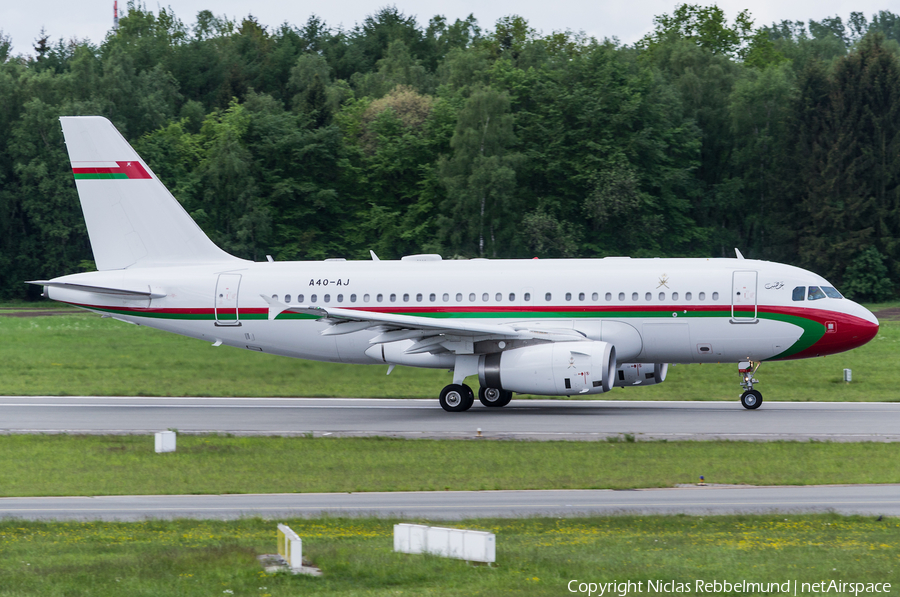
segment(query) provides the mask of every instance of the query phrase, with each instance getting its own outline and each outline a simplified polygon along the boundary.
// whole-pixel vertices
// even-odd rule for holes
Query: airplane
[[[875,337],[880,323],[866,308],[846,298],[821,276],[794,266],[744,258],[737,249],[735,258],[470,259],[449,261],[432,254],[412,255],[396,260],[349,261],[338,258],[315,262],[252,262],[229,255],[211,241],[111,123],[99,115],[59,118],[98,271],[28,282],[42,285],[44,296],[120,320],[242,349],[304,359],[343,363],[396,365],[453,370],[453,380],[439,394],[440,407],[449,412],[467,411],[474,403],[475,393],[464,381],[478,375],[480,402],[487,407],[505,407],[515,393],[555,396],[593,396],[620,387],[643,387],[665,381],[669,363],[738,363],[743,407],[753,410],[763,403],[755,375],[760,362],[825,356],[858,347]]]

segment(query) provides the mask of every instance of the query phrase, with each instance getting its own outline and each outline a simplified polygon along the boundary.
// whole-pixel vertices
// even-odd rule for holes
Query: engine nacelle
[[[613,386],[616,368],[616,351],[614,346],[608,342],[587,341],[583,342],[557,342],[514,349],[482,356],[479,363],[479,382],[484,387],[498,388],[515,392],[542,395],[577,395],[598,394],[610,390]]]
[[[652,385],[661,383],[666,379],[668,363],[645,364],[637,363],[627,363],[620,366],[616,372],[614,384],[615,387],[627,387]]]

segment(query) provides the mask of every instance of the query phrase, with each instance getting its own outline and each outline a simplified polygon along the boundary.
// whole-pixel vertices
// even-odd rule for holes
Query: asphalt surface
[[[900,403],[788,403],[766,402],[754,412],[742,408],[738,402],[665,402],[553,400],[515,400],[505,408],[491,409],[477,404],[465,413],[447,413],[433,400],[268,398],[40,397],[0,397],[0,433],[148,433],[173,428],[183,433],[221,432],[244,435],[385,436],[423,438],[466,438],[480,435],[488,439],[593,440],[633,433],[638,440],[718,439],[747,440],[900,441]]]
[[[700,514],[836,512],[844,514],[900,516],[900,485],[852,485],[846,486],[763,487],[705,487],[619,491],[607,490],[583,490],[302,494],[147,496],[0,498],[0,518],[127,521],[176,518],[229,519],[251,516],[270,518],[333,516],[371,516],[413,519],[444,520],[490,517],[554,516],[559,517],[624,514]]]

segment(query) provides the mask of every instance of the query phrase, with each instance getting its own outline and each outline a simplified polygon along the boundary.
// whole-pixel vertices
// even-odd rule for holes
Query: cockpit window
[[[821,287],[827,297],[832,298],[839,299],[843,298],[839,291],[832,287]]]
[[[826,298],[825,294],[819,287],[815,286],[810,286],[808,293],[808,300],[817,300],[821,299]]]
[[[806,286],[800,286],[793,289],[792,297],[793,301],[803,301],[805,296],[806,290]]]

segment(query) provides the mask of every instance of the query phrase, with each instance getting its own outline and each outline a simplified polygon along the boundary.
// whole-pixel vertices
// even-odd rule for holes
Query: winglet
[[[268,297],[260,293],[260,297],[264,299],[269,306],[268,313],[268,320],[273,320],[281,313],[289,309],[288,305],[284,304],[274,297]]]

